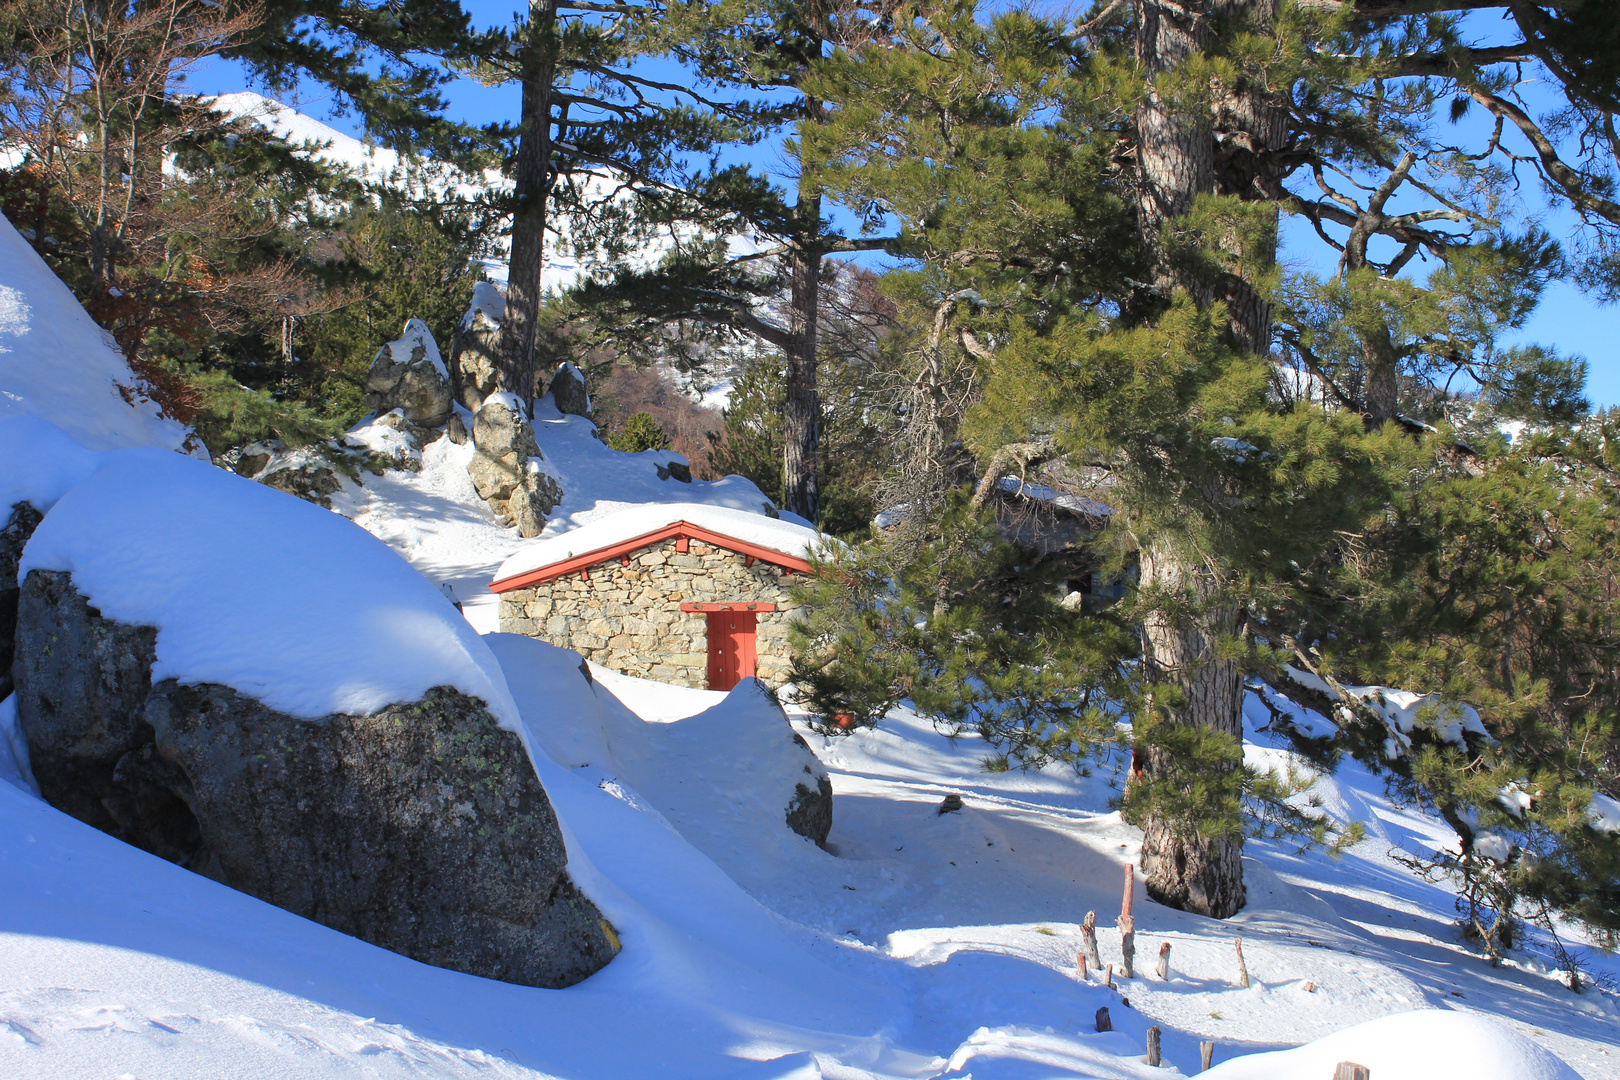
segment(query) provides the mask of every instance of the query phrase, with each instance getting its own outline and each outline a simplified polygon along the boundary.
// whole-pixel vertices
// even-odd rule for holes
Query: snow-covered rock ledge
[[[442,594],[371,535],[338,515],[200,462],[145,448],[81,457],[88,474],[54,500],[43,478],[32,486],[49,508],[23,551],[15,637],[15,708],[39,790],[57,808],[120,839],[307,918],[429,964],[525,985],[569,986],[599,969],[616,951],[610,928],[569,877],[563,834],[529,757],[514,702],[495,658]]]

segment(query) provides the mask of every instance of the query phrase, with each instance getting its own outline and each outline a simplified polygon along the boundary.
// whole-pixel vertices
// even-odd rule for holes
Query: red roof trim
[[[793,572],[808,573],[811,566],[806,560],[755,544],[739,540],[684,521],[677,521],[656,530],[557,562],[493,582],[490,586],[491,592],[502,593],[553,580],[671,538],[699,540],[714,546],[763,561]]]

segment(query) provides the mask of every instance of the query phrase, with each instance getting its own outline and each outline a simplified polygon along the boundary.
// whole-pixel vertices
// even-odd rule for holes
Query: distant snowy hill
[[[143,445],[180,450],[191,434],[188,426],[163,416],[159,407],[141,392],[141,384],[111,337],[92,320],[77,300],[5,217],[0,215],[0,416],[32,415],[49,421],[93,451]],[[0,506],[0,521],[10,511]]]
[[[293,145],[308,143],[322,147],[314,152],[317,158],[349,169],[358,178],[372,184],[400,187],[414,186],[447,197],[475,200],[487,191],[510,191],[510,182],[493,169],[474,178],[433,162],[407,159],[397,152],[358,140],[273,99],[246,91],[218,96],[212,100],[219,111],[258,124]],[[599,255],[574,253],[569,221],[554,222],[560,237],[549,235],[541,285],[545,293],[560,293],[577,284],[603,264]],[[653,236],[631,261],[633,265],[651,268],[683,242],[691,242],[693,234],[681,232]],[[605,175],[591,179],[585,189],[585,199],[606,202],[625,199],[614,179]],[[492,280],[504,283],[508,274],[504,256],[486,262],[485,271]],[[728,241],[735,254],[746,254],[761,249],[757,240],[738,235]]]

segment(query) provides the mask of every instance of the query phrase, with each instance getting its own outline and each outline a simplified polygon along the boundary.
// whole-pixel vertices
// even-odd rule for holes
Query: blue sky
[[[1503,344],[1536,343],[1551,346],[1563,353],[1583,356],[1589,363],[1588,394],[1596,406],[1620,405],[1620,308],[1599,306],[1572,286],[1560,283],[1549,289],[1542,303],[1525,328]],[[487,87],[465,78],[452,85],[447,94],[455,117],[475,124],[513,118],[519,105],[516,86]],[[1285,219],[1283,230],[1284,259],[1324,274],[1331,273],[1338,254],[1324,246],[1302,219]],[[1526,178],[1524,211],[1566,244],[1580,225],[1574,215],[1544,199],[1532,179]],[[216,63],[195,71],[187,82],[194,92],[226,92],[248,88],[244,74],[234,65]],[[360,135],[353,117],[332,118],[328,101],[319,87],[311,87],[292,105],[340,130]],[[477,26],[507,25],[519,7],[508,0],[464,0]],[[785,164],[778,139],[747,149],[744,159],[788,185],[792,180],[782,175]],[[1417,265],[1412,271],[1420,275],[1428,270]],[[1471,118],[1463,124],[1465,130],[1477,122]]]

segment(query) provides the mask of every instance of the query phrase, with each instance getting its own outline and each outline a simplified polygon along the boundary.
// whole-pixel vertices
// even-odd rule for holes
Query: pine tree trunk
[[[1167,545],[1149,542],[1140,553],[1142,582],[1192,598],[1203,610],[1174,618],[1153,612],[1143,622],[1144,659],[1149,679],[1179,688],[1183,699],[1167,718],[1172,724],[1206,727],[1241,740],[1242,675],[1234,661],[1216,657],[1218,638],[1237,633],[1240,612],[1234,605],[1216,602],[1217,575]],[[1152,812],[1145,823],[1141,865],[1150,897],[1169,906],[1217,918],[1233,915],[1243,906],[1242,838],[1206,837],[1189,826]],[[1148,777],[1163,777],[1176,771],[1170,750],[1152,745],[1143,749],[1142,766]],[[1236,758],[1226,762],[1202,761],[1201,768],[1229,774],[1240,764]]]
[[[1283,175],[1271,156],[1287,143],[1288,117],[1260,88],[1242,77],[1222,94],[1217,104],[1217,127],[1220,133],[1214,144],[1216,192],[1263,204],[1272,226],[1270,239],[1258,250],[1255,237],[1249,237],[1250,249],[1239,252],[1237,236],[1224,237],[1222,245],[1249,266],[1268,266],[1276,261],[1276,224],[1280,216],[1276,201],[1281,196]],[[1228,308],[1230,338],[1238,349],[1263,356],[1270,354],[1272,330],[1272,304],[1249,281],[1237,274],[1226,274],[1218,294]],[[1276,18],[1277,0],[1218,0],[1217,9],[1229,17],[1259,26],[1270,25]]]
[[[555,65],[555,0],[531,0],[529,14],[531,61],[522,78],[521,129],[513,183],[517,204],[512,227],[505,315],[495,362],[499,389],[516,394],[527,405],[535,395],[534,351],[541,295],[541,277],[544,261],[544,238],[550,194],[555,175],[551,162],[551,103]]]
[[[1386,327],[1375,327],[1367,333],[1365,356],[1367,363],[1364,409],[1364,419],[1368,427],[1374,429],[1395,418],[1398,411],[1399,361],[1394,343]]]
[[[1249,198],[1264,197],[1266,150],[1281,144],[1285,119],[1248,87],[1233,87],[1216,103],[1223,133],[1239,132],[1243,139],[1223,139],[1219,174],[1213,119],[1175,101],[1173,93],[1151,88],[1136,115],[1139,161],[1138,224],[1145,247],[1156,255],[1155,289],[1167,300],[1176,287],[1186,288],[1200,306],[1218,297],[1228,305],[1231,338],[1237,347],[1262,354],[1269,351],[1271,305],[1243,280],[1232,275],[1218,283],[1181,280],[1165,256],[1160,229],[1189,211],[1198,195],[1221,192]],[[1203,727],[1241,739],[1242,676],[1235,663],[1216,657],[1216,642],[1239,629],[1240,610],[1219,598],[1222,582],[1219,568],[1168,542],[1150,539],[1140,552],[1143,590],[1190,601],[1147,616],[1143,626],[1144,660],[1151,679],[1178,687],[1182,698],[1166,719],[1177,726]],[[1190,824],[1150,811],[1145,822],[1141,864],[1150,895],[1163,904],[1219,918],[1232,916],[1244,903],[1241,837],[1206,837]],[[1150,79],[1161,74],[1169,82],[1180,64],[1209,47],[1211,7],[1226,14],[1270,20],[1276,0],[1222,0],[1171,8],[1146,0],[1138,6],[1137,58]],[[1167,777],[1177,772],[1170,748],[1144,746],[1141,765],[1149,779]],[[1238,760],[1200,763],[1218,774],[1237,769]],[[1235,247],[1235,237],[1218,242]]]
[[[820,195],[801,193],[799,208],[811,225],[801,237],[792,254],[790,339],[786,359],[786,400],[783,425],[784,447],[784,508],[814,523],[819,519],[819,432],[820,416],[816,366],[821,254],[813,242],[820,216]]]
[[[1137,197],[1138,227],[1146,248],[1155,254],[1154,285],[1166,301],[1176,286],[1189,284],[1178,281],[1164,253],[1159,230],[1168,222],[1187,215],[1197,195],[1214,191],[1214,139],[1207,119],[1191,115],[1150,85],[1149,91],[1136,113],[1139,165]],[[1175,67],[1202,49],[1203,22],[1176,18],[1150,1],[1140,4],[1137,31],[1137,58],[1148,78],[1173,72]],[[1195,294],[1193,299],[1202,305],[1209,297]]]

